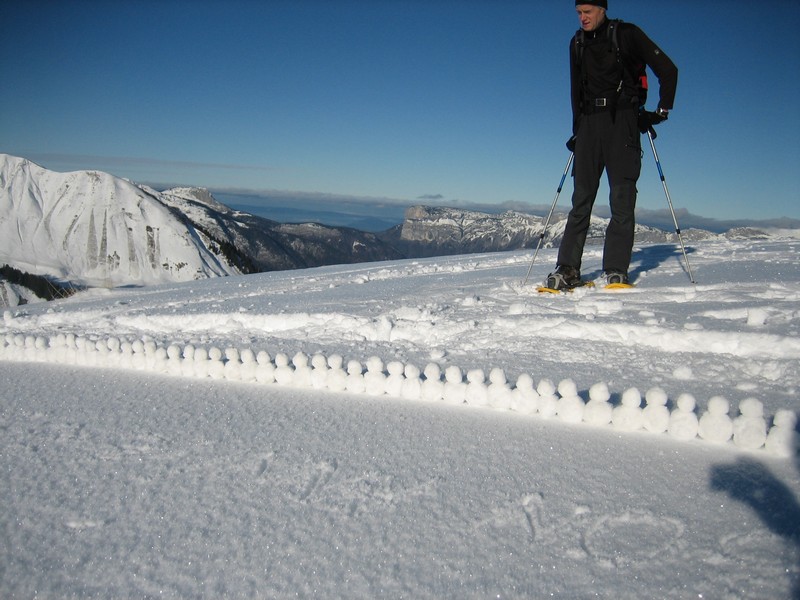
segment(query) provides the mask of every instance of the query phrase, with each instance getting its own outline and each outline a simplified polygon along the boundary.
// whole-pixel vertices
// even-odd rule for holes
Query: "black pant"
[[[582,116],[577,134],[573,172],[574,184],[572,204],[558,256],[558,264],[580,268],[591,215],[603,170],[606,169],[610,190],[611,219],[606,231],[603,259],[603,271],[627,272],[630,264],[634,239],[635,211],[637,192],[636,183],[640,175],[642,152],[636,111],[627,108],[617,111],[613,118],[610,110]]]

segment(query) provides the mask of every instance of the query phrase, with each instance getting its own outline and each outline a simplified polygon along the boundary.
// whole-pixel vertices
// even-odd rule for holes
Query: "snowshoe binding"
[[[580,271],[573,267],[565,265],[558,265],[555,271],[549,274],[542,287],[537,288],[537,291],[543,293],[554,293],[568,292],[578,287],[586,285],[593,285],[592,281],[583,281],[580,277]]]
[[[629,281],[627,273],[619,271],[610,271],[606,273],[606,284],[605,289],[613,290],[614,289],[626,289],[634,287]]]

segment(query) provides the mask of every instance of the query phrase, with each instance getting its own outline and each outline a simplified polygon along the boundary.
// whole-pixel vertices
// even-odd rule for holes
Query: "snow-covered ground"
[[[637,246],[633,268],[637,288],[623,293],[584,288],[563,296],[538,295],[534,288],[553,264],[554,250],[542,251],[527,286],[522,287],[531,252],[463,256],[263,274],[138,289],[88,292],[56,303],[30,304],[6,311],[0,331],[0,596],[7,598],[129,597],[516,598],[792,598],[800,593],[800,488],[794,419],[800,407],[800,239],[692,244],[688,252],[698,285],[690,284],[679,249],[671,246]],[[599,276],[600,250],[592,247],[586,254],[583,274]]]

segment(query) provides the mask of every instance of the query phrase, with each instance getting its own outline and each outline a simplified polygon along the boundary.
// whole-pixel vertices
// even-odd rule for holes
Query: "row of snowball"
[[[737,418],[730,417],[730,401],[720,396],[710,398],[706,413],[697,418],[695,398],[687,393],[679,396],[672,411],[667,407],[668,395],[659,388],[651,388],[645,395],[645,407],[638,389],[632,387],[623,393],[620,405],[613,406],[607,383],[597,383],[590,388],[588,403],[581,397],[573,380],[565,379],[557,385],[549,379],[541,379],[536,386],[531,375],[521,374],[512,386],[501,368],[491,368],[487,382],[483,369],[464,371],[453,364],[443,371],[437,363],[429,363],[422,372],[416,365],[393,361],[385,365],[379,357],[371,357],[366,362],[366,370],[359,360],[344,361],[340,355],[307,355],[299,351],[292,357],[280,352],[273,358],[268,352],[236,349],[173,344],[163,347],[150,340],[137,339],[132,342],[115,337],[97,340],[71,334],[59,334],[50,338],[8,333],[0,344],[0,358],[90,366],[146,370],[181,376],[222,379],[339,391],[376,396],[386,395],[413,400],[437,401],[487,407],[596,426],[611,426],[619,431],[666,433],[678,440],[688,441],[698,437],[709,442],[724,444],[732,440],[737,447],[750,450],[764,448],[777,456],[790,457],[796,448],[796,414],[790,410],[778,410],[769,431],[761,402],[754,398],[742,400]]]

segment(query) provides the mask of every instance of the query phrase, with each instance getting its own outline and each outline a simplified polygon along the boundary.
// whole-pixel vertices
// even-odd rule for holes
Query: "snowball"
[[[797,422],[797,416],[794,411],[786,409],[781,409],[776,412],[773,420],[774,426],[783,427],[791,429],[795,429]]]
[[[763,406],[762,402],[754,398],[747,398],[740,403],[739,408],[741,415],[745,417],[754,418],[763,417]]]
[[[274,377],[277,384],[286,386],[291,384],[293,380],[294,371],[290,365],[289,357],[283,353],[278,353],[275,357],[275,364]]]
[[[558,407],[558,399],[556,395],[556,386],[552,380],[546,378],[539,381],[537,388],[537,392],[540,396],[538,403],[538,408],[539,414],[542,418],[546,419],[554,417],[557,413]]]
[[[657,387],[649,389],[646,393],[645,398],[647,405],[659,406],[666,405],[668,400],[668,397],[665,391],[660,388]]]
[[[402,389],[405,382],[404,371],[405,367],[403,363],[399,361],[392,361],[387,364],[388,377],[386,378],[385,389],[385,393],[391,396],[398,397],[402,397]]]
[[[603,382],[600,382],[595,384],[590,388],[589,392],[590,400],[594,400],[604,402],[608,401],[610,398],[610,392],[607,384]]]
[[[490,373],[490,385],[488,386],[489,402],[491,406],[497,409],[506,410],[511,408],[513,402],[512,391],[509,385],[504,371],[499,368],[493,368]]]
[[[614,428],[623,431],[636,431],[640,429],[644,426],[644,417],[642,409],[640,407],[641,397],[639,391],[632,387],[624,393],[621,405],[613,408],[612,415],[612,424]]]
[[[641,404],[641,393],[637,388],[633,387],[626,390],[623,393],[621,401],[622,405],[629,407],[633,407],[638,408]]]
[[[336,354],[334,354],[328,357],[328,364],[331,369],[338,369],[342,368],[343,364],[343,356]]]
[[[366,391],[366,384],[363,375],[363,365],[357,360],[350,360],[347,364],[347,372],[346,387],[347,391],[354,393],[362,393]]]
[[[463,380],[463,375],[461,370],[458,366],[452,365],[445,370],[444,400],[451,404],[462,404],[466,399],[467,384]]]
[[[523,373],[518,376],[515,387],[520,390],[528,391],[529,390],[533,391],[533,379],[528,373]]]
[[[404,369],[405,375],[407,379],[418,379],[420,376],[420,370],[416,365],[412,364],[407,364]]]
[[[308,366],[308,357],[305,353],[301,352],[297,352],[292,358],[292,364],[297,368],[302,368]]]
[[[671,414],[669,420],[668,432],[674,438],[683,441],[688,441],[697,437],[699,425],[699,421],[694,411],[696,404],[695,398],[689,394],[682,394],[677,401],[677,408]]]
[[[683,393],[679,396],[677,400],[677,406],[680,411],[687,412],[694,412],[696,405],[696,399],[690,394]]]
[[[722,415],[726,415],[729,413],[730,405],[729,401],[725,398],[721,396],[714,396],[709,400],[707,408],[709,414],[717,416]]]
[[[387,364],[387,370],[390,376],[401,376],[404,374],[405,366],[402,362],[398,361],[392,361]]]
[[[469,404],[475,406],[486,406],[489,402],[488,386],[484,382],[486,377],[482,369],[474,369],[467,372],[468,385],[465,394],[465,401]]]
[[[469,383],[484,383],[485,379],[485,375],[483,370],[479,369],[474,369],[467,372],[467,379]]]
[[[377,396],[384,394],[386,389],[386,377],[383,370],[383,362],[380,358],[373,356],[368,359],[366,364],[368,373],[364,374],[366,391],[368,395]]]
[[[507,384],[507,379],[504,371],[500,368],[493,368],[490,372],[489,379],[492,384],[503,385]]]
[[[344,391],[347,386],[347,379],[348,375],[342,367],[343,359],[340,355],[335,354],[327,358],[329,369],[327,373],[326,382],[328,389],[332,391]]]
[[[565,422],[570,423],[579,423],[583,420],[585,409],[584,401],[576,394],[565,396],[557,400],[556,409],[556,413],[559,418]]]
[[[445,378],[448,383],[463,383],[463,376],[460,367],[453,365],[447,367],[445,371]]]
[[[733,425],[733,438],[736,446],[744,449],[753,450],[760,448],[766,443],[767,435],[766,421],[763,417],[763,404],[758,400],[754,398],[747,398],[740,403],[739,408],[741,415],[734,420]]]
[[[329,372],[327,360],[325,356],[317,352],[311,359],[312,370],[311,385],[316,389],[324,389],[328,387],[328,376]]]
[[[572,379],[565,379],[558,383],[557,391],[562,397],[569,396],[574,396],[578,395],[578,391],[577,386]]]
[[[404,399],[416,400],[420,399],[421,393],[421,389],[420,370],[415,364],[407,364],[404,369],[405,379],[402,386],[401,394]]]
[[[537,387],[537,391],[541,396],[545,396],[555,394],[556,390],[555,384],[549,379],[543,379],[539,381]]]
[[[421,385],[421,399],[429,401],[438,401],[443,399],[444,393],[444,384],[441,380],[441,367],[436,363],[429,363],[424,370],[424,374],[425,378]]]
[[[792,410],[781,409],[775,415],[773,421],[773,425],[768,434],[765,444],[765,449],[772,454],[782,458],[790,458],[793,454],[797,452],[800,438],[795,430],[797,419],[796,415]]]
[[[534,385],[533,378],[528,374],[522,374],[518,376],[513,394],[512,410],[513,409],[523,414],[532,414],[536,412],[538,408],[539,395],[534,389]]]
[[[312,387],[312,369],[308,365],[309,360],[307,355],[302,352],[297,352],[292,358],[292,365],[294,366],[293,381],[294,385],[298,387]]]
[[[729,402],[724,397],[716,396],[710,399],[708,403],[707,412],[699,419],[698,434],[704,440],[715,443],[725,443],[732,437],[733,431],[733,422],[728,414],[729,410]]]
[[[373,356],[368,358],[366,362],[367,371],[375,373],[383,372],[384,367],[383,362],[378,356]]]
[[[314,369],[327,370],[328,366],[326,357],[323,355],[318,353],[313,356],[311,360],[311,364]]]
[[[605,400],[591,399],[585,406],[583,418],[587,424],[595,426],[605,426],[611,422],[613,413],[613,408],[611,404]]]

